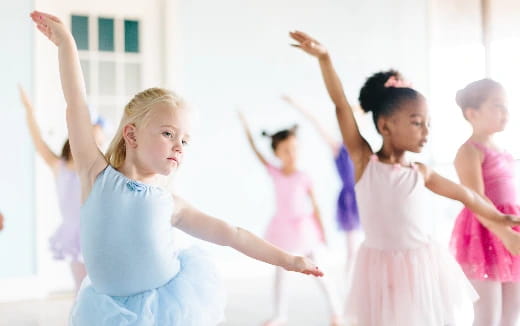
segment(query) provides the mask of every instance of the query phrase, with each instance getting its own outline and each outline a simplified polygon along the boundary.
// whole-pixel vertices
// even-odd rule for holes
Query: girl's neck
[[[378,157],[380,161],[385,163],[394,164],[407,165],[407,163],[405,159],[405,155],[406,151],[401,150],[397,150],[389,146],[385,146],[385,144],[383,144],[383,145],[379,151],[375,153]]]
[[[492,134],[481,132],[474,130],[470,138],[471,142],[472,141],[486,145],[492,145],[493,143],[494,134]]]
[[[155,184],[157,177],[156,179],[157,173],[148,172],[147,173],[145,169],[141,168],[136,164],[131,163],[127,158],[119,169],[117,170],[128,178],[144,183],[149,184]]]
[[[292,174],[297,171],[297,169],[295,165],[282,165],[281,170],[283,174],[288,175]]]

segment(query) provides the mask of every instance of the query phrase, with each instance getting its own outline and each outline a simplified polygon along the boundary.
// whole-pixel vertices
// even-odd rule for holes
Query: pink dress
[[[355,188],[358,202],[361,224],[365,232],[365,239],[360,249],[355,266],[351,289],[347,302],[347,315],[357,319],[358,325],[369,326],[420,326],[467,325],[463,319],[472,315],[473,303],[477,298],[476,293],[448,249],[436,244],[430,237],[431,223],[436,217],[431,215],[425,208],[427,191],[422,174],[414,167],[394,166],[380,162],[374,154]]]
[[[489,280],[503,282],[520,282],[520,256],[512,256],[506,249],[498,238],[481,225],[472,212],[465,207],[458,216],[455,225],[452,235],[452,246],[457,260],[468,277],[475,280]],[[484,156],[482,164],[482,174],[485,190],[485,194],[501,212],[514,215],[520,215],[520,208],[514,183],[514,159],[508,152],[500,152],[472,142],[471,144],[483,152]]]
[[[310,253],[317,245],[323,242],[319,227],[313,215],[313,211],[308,193],[312,186],[309,176],[305,173],[300,171],[295,172],[289,175],[285,175],[280,169],[268,163],[267,169],[274,182],[276,201],[276,211],[274,216],[268,226],[265,235],[265,239],[275,245],[285,250],[293,253],[304,254]]]

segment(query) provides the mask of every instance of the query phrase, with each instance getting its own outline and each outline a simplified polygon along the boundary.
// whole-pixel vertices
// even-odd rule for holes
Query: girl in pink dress
[[[306,173],[297,169],[297,154],[296,127],[280,131],[270,136],[264,131],[263,135],[271,138],[271,146],[275,154],[281,160],[281,167],[277,167],[267,161],[257,149],[245,118],[239,114],[250,144],[257,157],[266,168],[274,183],[276,202],[276,211],[267,228],[265,235],[266,240],[287,251],[304,255],[315,258],[314,252],[317,247],[325,243],[325,234],[310,178]],[[275,310],[273,318],[267,322],[264,326],[274,326],[285,325],[287,320],[287,302],[284,285],[285,272],[281,268],[276,268],[275,281]],[[320,278],[318,282],[328,301],[332,321],[332,325],[341,325],[340,314],[337,301],[324,280]]]
[[[498,83],[489,79],[483,79],[472,83],[457,93],[456,100],[463,112],[465,119],[471,124],[473,132],[470,138],[460,147],[455,160],[455,166],[461,182],[491,203],[500,211],[506,214],[520,215],[520,209],[514,179],[514,161],[511,155],[496,146],[493,140],[494,133],[504,130],[508,117],[504,88]],[[476,316],[474,326],[517,326],[520,310],[520,256],[514,256],[505,248],[503,243],[490,231],[485,223],[467,207],[458,215],[452,236],[452,246],[457,260],[481,298],[475,304],[475,312]]]
[[[367,112],[372,112],[376,128],[383,138],[382,148],[374,152],[360,133],[350,105],[347,100],[326,48],[313,38],[302,32],[291,32],[291,37],[297,42],[296,46],[318,59],[327,90],[336,107],[336,112],[343,139],[355,165],[356,193],[362,226],[365,232],[365,239],[359,251],[352,281],[352,288],[347,301],[347,310],[360,326],[427,326],[466,325],[465,316],[472,313],[472,303],[478,297],[460,268],[447,249],[432,240],[430,223],[433,218],[426,208],[428,190],[443,196],[460,201],[489,221],[489,226],[502,238],[508,249],[516,254],[520,253],[520,236],[507,232],[511,224],[518,224],[518,217],[503,214],[470,189],[442,177],[423,164],[415,163],[406,159],[406,152],[421,152],[429,134],[429,116],[425,98],[405,83],[398,72],[393,70],[376,73],[367,80],[361,90],[359,98],[362,109]]]

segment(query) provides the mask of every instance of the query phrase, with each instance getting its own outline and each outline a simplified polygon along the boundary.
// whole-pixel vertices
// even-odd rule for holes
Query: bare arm
[[[459,201],[475,213],[483,225],[500,238],[508,250],[514,254],[520,254],[520,234],[512,231],[511,226],[520,224],[520,218],[515,216],[505,215],[500,212],[490,203],[466,186],[455,183],[450,180],[443,177],[423,165],[419,166],[425,176],[425,184],[428,189],[435,193],[445,197]]]
[[[312,204],[313,210],[313,216],[315,219],[320,229],[321,234],[323,242],[327,243],[325,232],[321,216],[321,213],[315,197],[313,189],[311,188],[308,193]]]
[[[285,95],[281,98],[302,114],[306,119],[310,121],[315,128],[334,153],[335,157],[339,151],[341,144],[338,140],[335,139],[319,121],[309,110],[300,103],[296,101],[290,97]]]
[[[256,146],[252,135],[250,129],[244,116],[240,111],[239,113],[239,117],[246,134],[248,141],[252,149],[256,156],[264,166],[267,166],[268,164],[267,160],[264,157],[260,152]]]
[[[88,194],[96,176],[107,164],[95,141],[86,100],[86,92],[78,55],[74,40],[70,32],[67,28],[58,18],[48,14],[40,12],[32,12],[31,17],[36,24],[38,29],[58,47],[59,66],[61,83],[67,106],[67,123],[72,154],[75,160],[78,171],[82,181],[82,187],[83,199]]]
[[[37,123],[34,115],[33,108],[32,104],[24,90],[20,85],[19,87],[20,97],[25,110],[27,123],[33,143],[37,152],[43,159],[48,166],[55,172],[58,166],[60,160],[59,156],[54,153],[49,147],[47,143],[43,139],[40,129]]]
[[[311,261],[303,257],[290,255],[246,230],[238,227],[232,226],[225,222],[216,218],[207,215],[194,208],[178,197],[175,197],[176,206],[178,208],[172,219],[172,224],[181,230],[193,236],[219,245],[231,247],[240,252],[250,257],[273,265],[280,266],[290,271],[294,271],[317,276],[322,276],[323,274]]]
[[[301,31],[290,32],[291,37],[299,43],[296,46],[319,60],[322,76],[329,95],[331,99],[336,107],[336,114],[343,140],[350,154],[355,167],[356,177],[356,181],[360,178],[364,169],[370,158],[372,151],[366,140],[361,135],[351,107],[345,95],[342,84],[334,68],[329,54],[326,48],[317,41]]]

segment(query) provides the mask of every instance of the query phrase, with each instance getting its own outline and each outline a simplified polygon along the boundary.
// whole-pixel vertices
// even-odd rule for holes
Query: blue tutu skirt
[[[225,292],[218,276],[217,271],[207,255],[197,248],[190,248],[181,251],[178,256],[181,266],[178,274],[163,286],[129,296],[109,296],[96,291],[87,276],[82,286],[71,314],[70,325],[75,326],[194,326],[215,326],[224,320]]]

